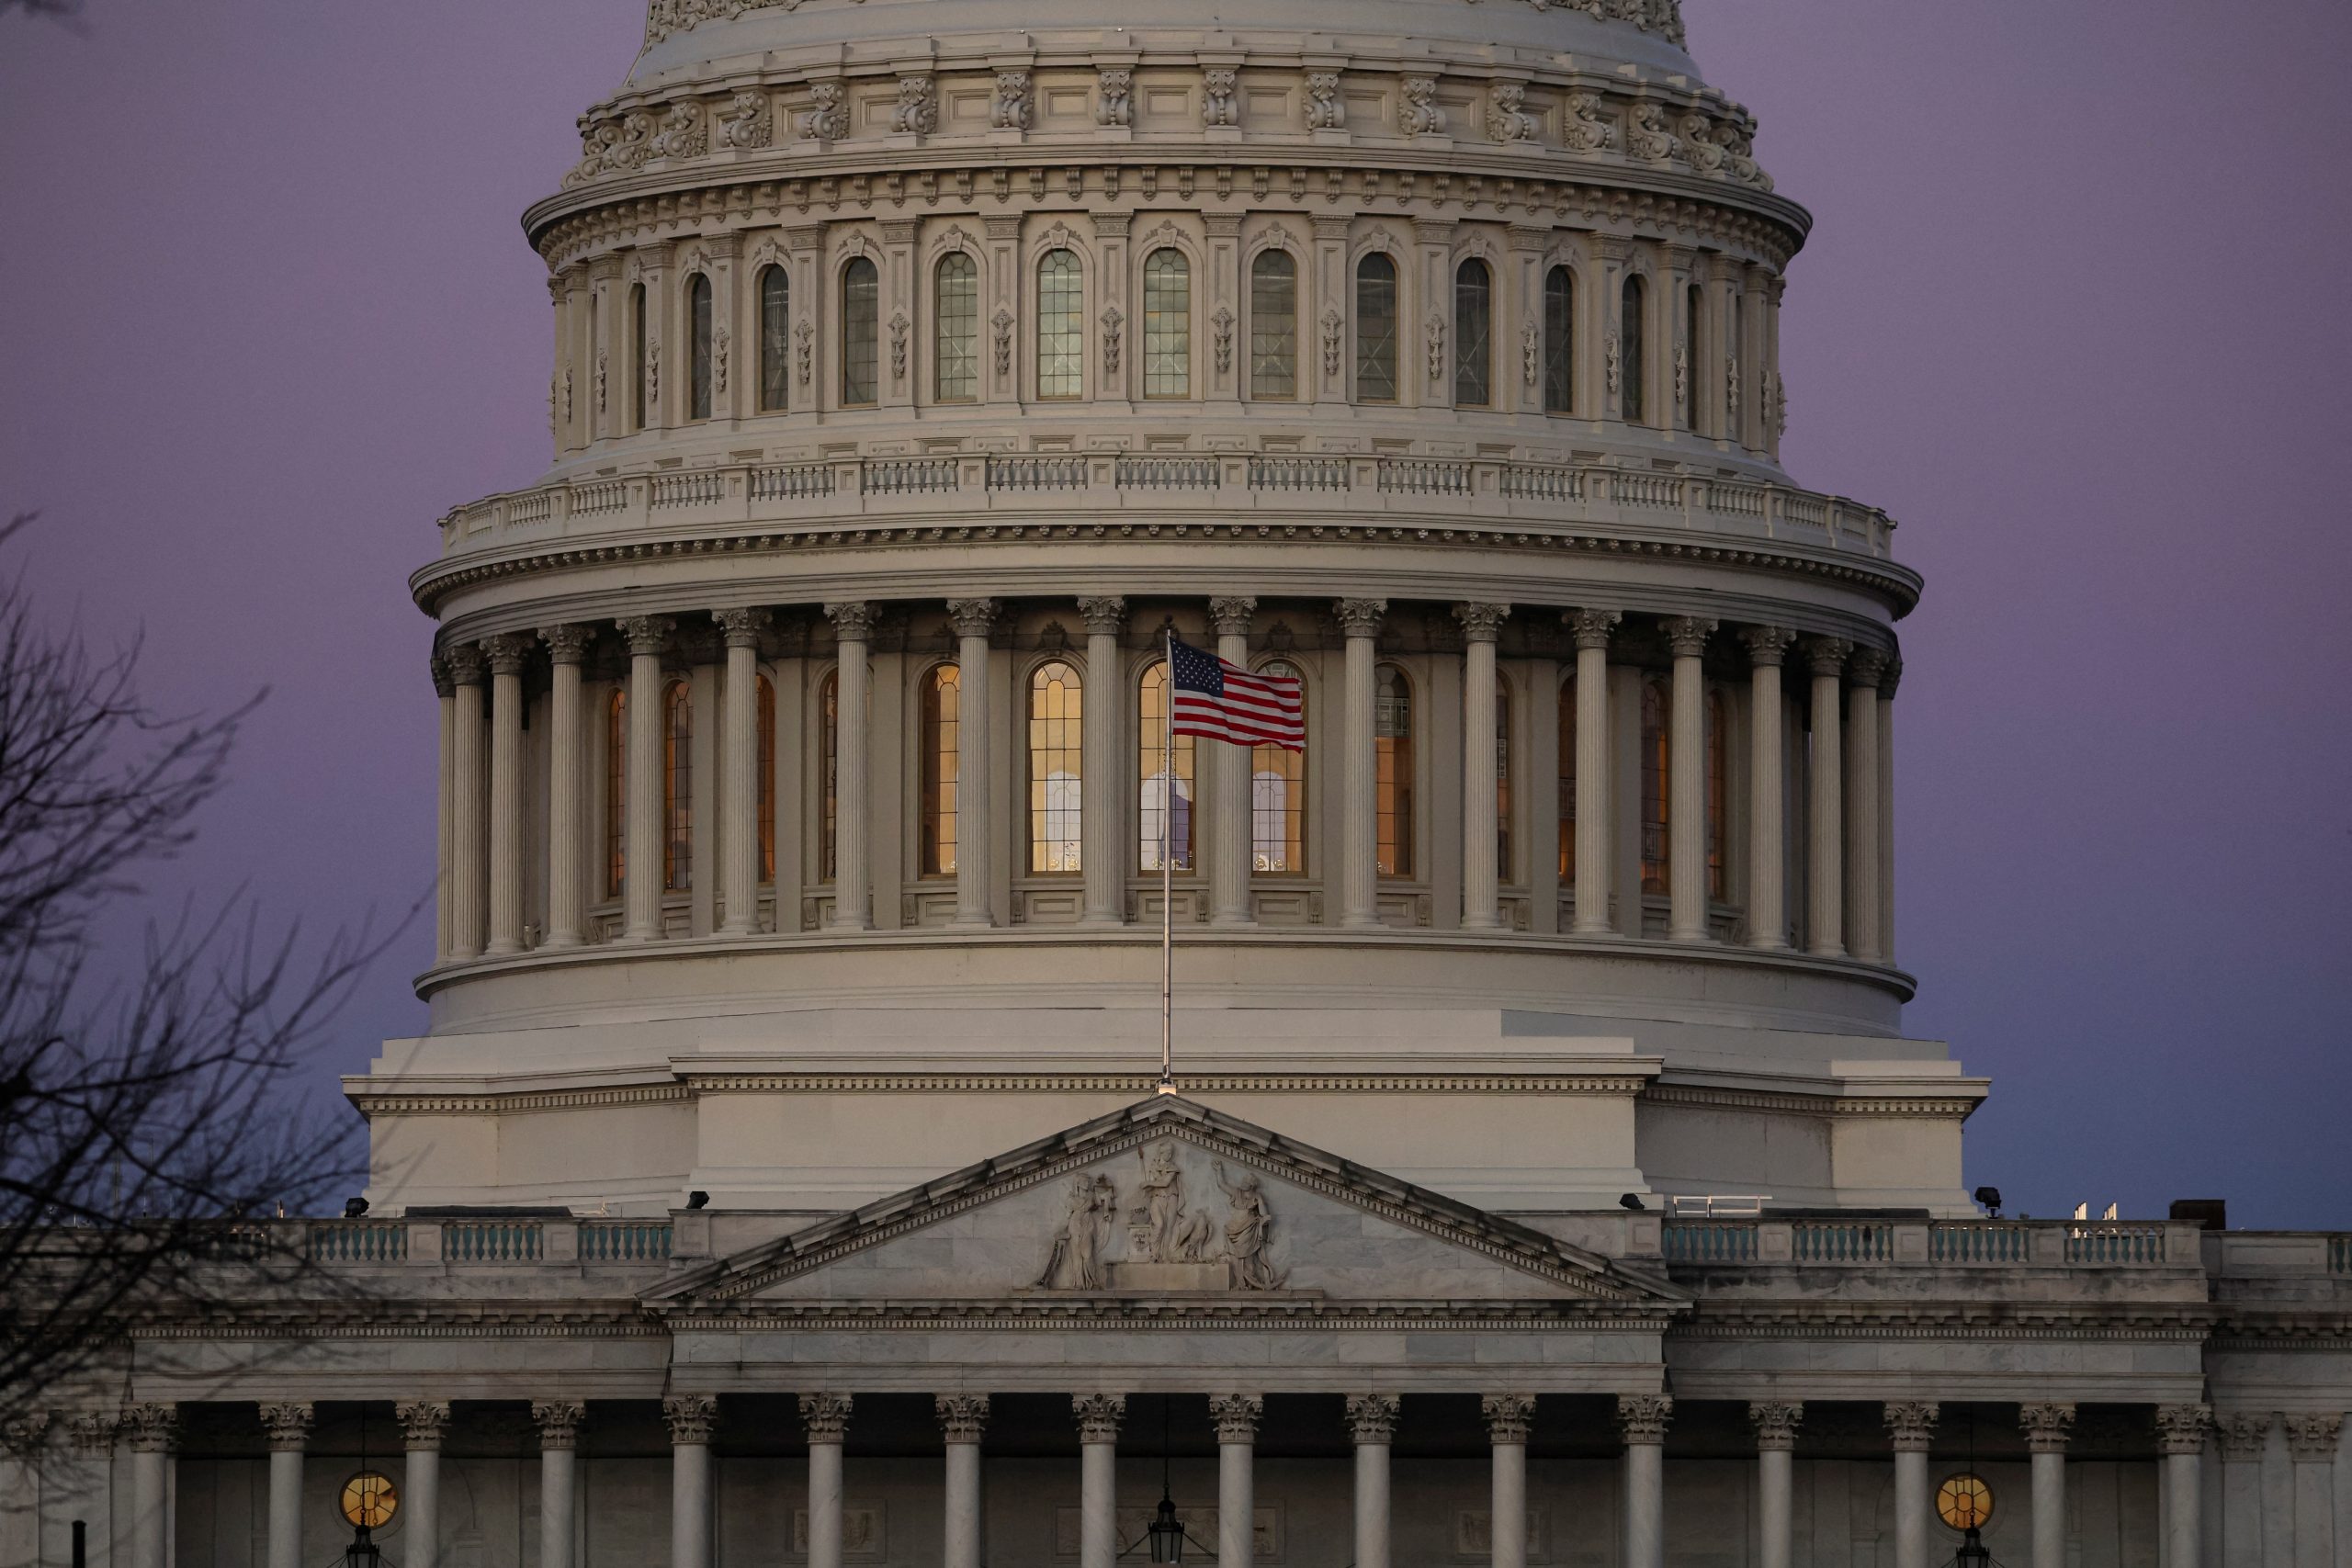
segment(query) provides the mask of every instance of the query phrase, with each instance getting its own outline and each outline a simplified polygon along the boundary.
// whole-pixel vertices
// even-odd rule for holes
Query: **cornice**
[[[1669,1340],[1966,1340],[2000,1343],[2079,1340],[2202,1344],[2211,1332],[2216,1310],[2207,1303],[2041,1303],[2009,1301],[1884,1301],[1801,1299],[1712,1299],[1701,1294],[1694,1313],[1669,1329]]]
[[[1793,1114],[1964,1120],[1982,1104],[1984,1094],[1911,1095],[1888,1097],[1848,1095],[1818,1096],[1685,1084],[1651,1082],[1642,1092],[1641,1099],[1653,1103],[1775,1111]]]
[[[1522,1094],[1622,1097],[1637,1095],[1649,1080],[1645,1074],[1300,1074],[1186,1073],[1183,1082],[1186,1092],[1291,1092]],[[763,1092],[885,1092],[926,1093],[1013,1092],[1151,1093],[1159,1082],[1156,1073],[1021,1073],[907,1074],[698,1073],[689,1070],[682,1076],[697,1093]]]
[[[1436,1330],[1660,1334],[1668,1331],[1673,1315],[1654,1306],[1556,1300],[1467,1304],[1460,1302],[1338,1303],[1319,1300],[1241,1297],[1216,1303],[1165,1298],[1057,1295],[993,1302],[838,1303],[767,1301],[745,1303],[740,1310],[715,1312],[705,1303],[663,1317],[671,1332],[740,1332],[757,1327],[914,1331],[1057,1332],[1069,1330],[1151,1331],[1419,1331]]]

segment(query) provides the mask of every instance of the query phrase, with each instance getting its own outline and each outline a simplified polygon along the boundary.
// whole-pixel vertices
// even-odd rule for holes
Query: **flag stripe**
[[[1174,731],[1243,745],[1271,744],[1293,750],[1304,750],[1302,683],[1298,678],[1260,675],[1184,644],[1174,644],[1172,668],[1174,682],[1170,710]]]

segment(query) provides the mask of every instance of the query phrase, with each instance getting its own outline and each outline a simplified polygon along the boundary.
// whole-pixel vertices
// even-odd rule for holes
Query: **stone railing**
[[[394,1220],[311,1221],[300,1226],[301,1253],[312,1263],[338,1266],[436,1264],[506,1266],[535,1263],[663,1264],[673,1255],[673,1226],[668,1220],[495,1219],[410,1219]]]
[[[2198,1226],[2188,1222],[1952,1221],[1811,1218],[1765,1219],[1669,1219],[1664,1225],[1664,1256],[1668,1264],[1826,1266],[1913,1265],[1949,1268],[2101,1267],[2132,1269],[2198,1262]]]

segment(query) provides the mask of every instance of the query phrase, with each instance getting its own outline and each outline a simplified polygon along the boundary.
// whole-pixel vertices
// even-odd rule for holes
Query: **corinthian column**
[[[1840,675],[1852,645],[1841,639],[1815,637],[1805,645],[1811,674],[1812,755],[1808,770],[1810,846],[1807,951],[1817,956],[1843,957],[1841,759],[1838,711]]]
[[[1748,650],[1751,667],[1748,857],[1747,940],[1751,949],[1772,950],[1785,949],[1786,898],[1784,878],[1785,818],[1783,785],[1781,666],[1795,634],[1778,626],[1758,626],[1744,628],[1739,635]]]
[[[394,1413],[404,1436],[403,1483],[407,1517],[402,1538],[407,1544],[401,1568],[438,1568],[440,1540],[438,1522],[438,1470],[441,1444],[451,1416],[447,1402],[417,1401],[398,1403]]]
[[[172,1539],[172,1502],[169,1479],[178,1432],[178,1412],[175,1403],[132,1404],[124,1410],[123,1418],[132,1453],[133,1518],[131,1522],[132,1568],[166,1568]]]
[[[1845,740],[1846,783],[1844,791],[1846,944],[1850,956],[1873,963],[1880,959],[1879,789],[1876,774],[1879,759],[1877,689],[1886,660],[1883,651],[1860,647],[1849,660],[1848,716]]]
[[[1219,1442],[1218,1568],[1250,1568],[1254,1551],[1254,1439],[1264,1404],[1261,1397],[1254,1394],[1212,1396],[1210,1405]]]
[[[834,603],[823,606],[835,626],[838,645],[836,693],[834,900],[831,925],[835,929],[863,931],[871,926],[871,895],[868,760],[870,752],[870,643],[875,607],[865,603]],[[969,768],[971,752],[965,725],[959,725],[960,768]],[[967,675],[958,700],[969,704],[971,683]],[[963,785],[959,777],[958,800],[963,800]]]
[[[663,789],[662,660],[673,624],[667,616],[636,616],[617,622],[630,652],[630,676],[628,694],[624,867],[625,917],[624,942],[649,942],[661,937],[663,886]]]
[[[1524,1568],[1526,1554],[1526,1446],[1535,1404],[1532,1394],[1484,1395],[1481,1409],[1490,1434],[1490,1551],[1493,1568]]]
[[[1080,1427],[1081,1449],[1081,1508],[1080,1568],[1114,1568],[1118,1550],[1115,1513],[1116,1443],[1126,1406],[1124,1394],[1078,1394],[1072,1396],[1073,1411]]]
[[[956,809],[957,926],[984,927],[993,924],[990,892],[993,861],[993,812],[990,801],[992,721],[989,712],[990,687],[989,634],[1001,608],[994,599],[951,600],[946,606],[959,639]]]
[[[2271,1422],[2270,1413],[2232,1412],[2220,1415],[2211,1424],[2219,1443],[2222,1484],[2222,1562],[2225,1568],[2262,1568],[2263,1461]]]
[[[1213,923],[1230,927],[1253,924],[1250,889],[1253,849],[1251,781],[1252,748],[1216,741],[1207,749],[1215,818],[1209,837]],[[1249,596],[1211,599],[1208,612],[1217,633],[1217,657],[1229,664],[1247,667],[1248,634],[1257,602]]]
[[[1347,1397],[1346,1411],[1355,1454],[1353,1568],[1389,1568],[1391,1557],[1390,1458],[1394,1429],[1399,1409],[1398,1396],[1374,1394]]]
[[[842,1558],[842,1458],[846,1427],[852,1412],[853,1397],[847,1394],[803,1393],[797,1403],[807,1430],[808,1455],[808,1568],[841,1568]]]
[[[540,1513],[540,1568],[574,1568],[575,1459],[578,1429],[585,1416],[584,1403],[575,1401],[534,1402],[530,1413],[539,1433],[541,1454]]]
[[[1703,654],[1716,622],[1685,615],[1664,622],[1673,658],[1669,744],[1670,748],[1668,819],[1670,908],[1668,933],[1669,940],[1693,942],[1709,941],[1707,897],[1706,790]]]
[[[1082,712],[1081,858],[1085,922],[1108,926],[1123,923],[1125,868],[1133,846],[1123,844],[1124,702],[1127,686],[1121,667],[1118,638],[1125,620],[1125,602],[1122,597],[1083,597],[1077,602],[1088,633],[1086,682]]]
[[[552,681],[549,702],[548,896],[548,948],[574,948],[582,942],[582,832],[584,794],[588,782],[582,709],[582,666],[592,631],[583,625],[559,625],[542,628],[539,634],[550,652]]]
[[[1625,1568],[1663,1568],[1663,1436],[1673,1409],[1672,1398],[1661,1395],[1620,1395],[1617,1399],[1617,1415],[1624,1440]]]
[[[1894,1451],[1896,1540],[1894,1568],[1928,1568],[1927,1527],[1929,1515],[1928,1459],[1939,1414],[1939,1404],[1930,1402],[1886,1403],[1884,1416]]]
[[[2026,1436],[2030,1460],[2032,1568],[2065,1568],[2065,1451],[2077,1408],[2071,1403],[2026,1404],[2020,1407],[2020,1423]]]
[[[481,647],[492,676],[488,850],[489,936],[486,953],[492,955],[512,954],[522,951],[523,877],[523,714],[522,671],[531,646],[527,637],[503,634],[485,640]]]
[[[2212,1420],[2211,1408],[2203,1404],[2161,1406],[2156,1412],[2165,1479],[2165,1568],[2199,1568],[2201,1537],[2199,1517],[2201,1455]]]
[[[449,963],[453,955],[454,933],[452,912],[454,851],[456,686],[445,657],[437,651],[429,657],[429,669],[438,701],[439,747],[437,758],[435,964]]]
[[[720,801],[722,871],[719,888],[726,903],[720,935],[751,935],[756,929],[760,864],[758,810],[760,766],[757,692],[758,639],[770,616],[763,609],[734,608],[714,612],[726,646],[726,689],[722,718]]]
[[[662,1408],[673,1443],[672,1568],[709,1568],[711,1509],[710,1439],[717,1415],[717,1398],[707,1395],[666,1397]],[[810,1502],[812,1543],[816,1528],[817,1500],[812,1492]],[[818,1562],[812,1548],[811,1565]]]
[[[1344,705],[1342,727],[1343,803],[1340,858],[1344,926],[1362,928],[1377,926],[1377,797],[1375,737],[1375,638],[1385,610],[1385,600],[1337,601],[1333,612],[1346,638]]]
[[[462,646],[450,648],[444,657],[456,688],[452,750],[452,874],[450,882],[450,959],[463,962],[481,955],[485,942],[487,853],[484,816],[486,782],[484,775],[484,660],[478,647]]]
[[[1499,622],[1510,613],[1508,604],[1463,602],[1453,606],[1465,636],[1464,713],[1464,881],[1462,925],[1465,930],[1494,930],[1500,926],[1498,908],[1498,731],[1496,660]]]
[[[1894,832],[1893,700],[1900,674],[1900,657],[1891,657],[1879,682],[1877,710],[1878,764],[1876,784],[1878,792],[1879,961],[1892,966],[1895,962],[1894,924]]]
[[[1564,613],[1576,645],[1576,872],[1572,935],[1601,935],[1611,933],[1611,868],[1614,858],[1608,784],[1611,750],[1607,667],[1610,638],[1622,617],[1620,612],[1585,609]]]
[[[263,1404],[259,1414],[267,1436],[269,1452],[266,1568],[301,1568],[303,1562],[301,1521],[304,1455],[314,1417],[314,1406],[308,1403]]]
[[[988,1395],[935,1395],[935,1410],[943,1429],[945,1453],[943,1568],[980,1568],[982,1560],[981,1515],[981,1438],[990,1409]]]
[[[2283,1418],[2292,1464],[2293,1484],[2293,1519],[2297,1568],[2329,1568],[2346,1562],[2345,1543],[2335,1540],[2336,1519],[2342,1500],[2335,1495],[2335,1477],[2344,1415],[2340,1412],[2286,1414]]]
[[[1749,1419],[1756,1431],[1758,1447],[1759,1543],[1758,1568],[1791,1568],[1792,1542],[1792,1451],[1803,1412],[1802,1404],[1757,1402],[1748,1405]]]

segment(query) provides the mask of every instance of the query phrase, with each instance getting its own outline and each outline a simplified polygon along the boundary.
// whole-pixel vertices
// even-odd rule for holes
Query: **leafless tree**
[[[291,931],[266,935],[242,893],[122,938],[141,891],[139,877],[190,843],[198,810],[219,791],[246,705],[220,717],[175,718],[157,715],[136,691],[137,649],[94,655],[77,624],[53,627],[38,613],[21,564],[8,561],[0,579],[0,1421],[30,1409],[55,1384],[107,1360],[140,1319],[206,1314],[261,1282],[303,1270],[298,1228],[238,1223],[308,1212],[348,1188],[352,1142],[292,1105],[292,1080],[381,942],[340,936],[313,953]],[[22,515],[0,530],[0,562],[32,519]]]

